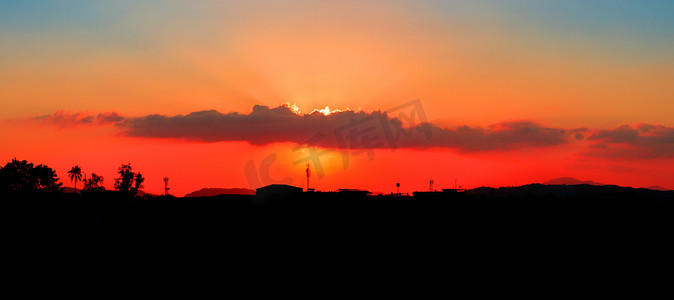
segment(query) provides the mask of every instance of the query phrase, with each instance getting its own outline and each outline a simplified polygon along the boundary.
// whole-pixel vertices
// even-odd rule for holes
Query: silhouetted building
[[[446,195],[441,192],[437,191],[414,191],[412,196],[416,199],[431,199],[444,198]]]
[[[442,192],[445,196],[449,198],[458,197],[462,197],[466,195],[466,189],[443,189]]]
[[[414,199],[449,199],[466,196],[466,189],[443,189],[442,192],[438,191],[417,191],[413,192]]]
[[[256,189],[256,196],[289,196],[302,194],[303,190],[302,188],[288,185],[278,184],[273,184],[267,186]]]
[[[343,196],[354,197],[365,197],[370,194],[372,193],[370,192],[365,190],[349,189],[338,189],[338,194]]]

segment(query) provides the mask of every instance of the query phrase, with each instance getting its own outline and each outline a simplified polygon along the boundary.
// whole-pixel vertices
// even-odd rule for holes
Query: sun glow
[[[329,106],[324,107],[326,108],[320,109],[315,109],[311,112],[313,113],[318,112],[323,114],[326,115],[326,116],[337,112],[350,111],[349,107],[344,110],[337,109],[333,110],[330,109]]]
[[[297,103],[292,103],[292,104],[289,102],[283,102],[282,105],[288,108],[294,113],[298,115],[302,115],[302,111],[301,110],[296,104]]]
[[[329,106],[325,106],[325,108],[321,109],[315,109],[310,113],[308,114],[312,114],[317,112],[327,116],[334,113],[349,111],[352,111],[352,109],[348,107],[342,110],[343,109],[330,109]],[[282,105],[283,106],[287,107],[289,109],[294,113],[298,115],[302,115],[302,110],[294,103],[287,102],[283,102]],[[359,112],[363,110],[360,106],[355,112]]]

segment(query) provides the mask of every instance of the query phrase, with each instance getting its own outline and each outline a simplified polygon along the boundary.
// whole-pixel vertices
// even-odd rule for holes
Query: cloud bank
[[[657,125],[646,124],[642,123],[634,126],[624,125],[612,130],[599,130],[588,137],[588,140],[592,141],[591,149],[585,153],[586,155],[610,158],[637,159],[663,159],[674,158],[674,128]]]
[[[102,125],[116,123],[125,119],[122,116],[115,112],[100,113],[96,115],[92,115],[82,112],[73,113],[66,111],[60,110],[51,115],[48,115],[36,117],[34,119],[52,124],[61,127],[69,127],[81,125]]]
[[[114,112],[91,115],[59,111],[52,115],[36,118],[60,127],[113,124],[122,130],[123,135],[131,137],[180,139],[197,142],[207,142],[244,141],[254,145],[264,145],[280,142],[288,142],[304,145],[343,149],[383,149],[402,148],[413,149],[436,148],[449,148],[461,152],[502,151],[530,148],[552,147],[569,143],[573,140],[586,140],[590,145],[583,155],[597,157],[639,159],[674,158],[674,128],[659,125],[641,124],[633,126],[626,125],[610,130],[592,130],[585,128],[564,129],[544,126],[534,121],[517,121],[503,122],[485,127],[460,126],[453,128],[446,128],[423,122],[411,115],[406,118],[391,117],[387,112],[341,111],[326,115],[317,111],[307,114],[299,114],[287,106],[271,107],[256,105],[249,114],[223,113],[212,110],[195,112],[185,115],[168,116],[155,114],[139,117],[123,117]]]
[[[390,117],[385,111],[362,112],[345,111],[326,115],[316,112],[299,116],[286,106],[273,108],[257,105],[250,114],[227,113],[223,114],[212,110],[174,116],[150,115],[144,117],[127,119],[119,123],[129,137],[176,138],[202,142],[245,141],[255,145],[264,145],[277,142],[290,142],[332,148],[365,149],[388,148],[453,148],[465,152],[515,149],[529,147],[547,147],[566,143],[571,132],[563,129],[545,127],[530,121],[506,122],[493,125],[487,128],[461,126],[454,129],[442,128],[429,123],[405,124],[400,119]]]

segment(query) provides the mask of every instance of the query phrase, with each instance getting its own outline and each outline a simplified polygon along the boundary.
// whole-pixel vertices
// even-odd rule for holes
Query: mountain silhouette
[[[554,179],[553,179],[543,183],[543,184],[548,185],[578,185],[582,184],[595,185],[603,185],[603,184],[592,181],[582,181],[575,178],[569,177],[562,177]]]
[[[645,188],[647,189],[662,191],[669,191],[669,189],[659,186],[656,185],[647,187]]]
[[[187,194],[183,197],[204,197],[208,196],[227,195],[255,195],[255,190],[248,189],[244,188],[204,188]]]

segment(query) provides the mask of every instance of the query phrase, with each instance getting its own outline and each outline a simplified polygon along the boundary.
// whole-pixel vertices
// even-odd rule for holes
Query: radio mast
[[[165,184],[165,191],[164,196],[168,196],[168,190],[169,192],[170,188],[168,188],[168,183],[169,179],[170,178],[167,177],[163,178],[163,180]]]
[[[310,179],[311,170],[310,169],[310,165],[311,164],[307,163],[306,173],[307,179],[307,191],[309,191],[310,187],[309,181]]]

